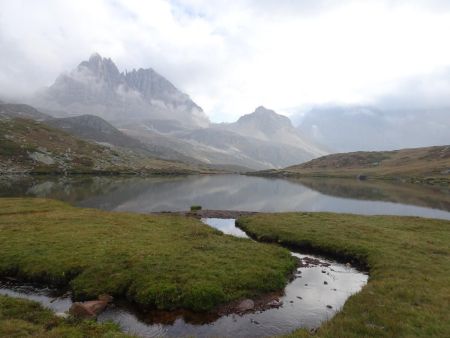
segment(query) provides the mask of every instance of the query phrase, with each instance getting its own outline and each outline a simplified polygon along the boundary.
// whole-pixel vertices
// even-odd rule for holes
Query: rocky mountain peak
[[[279,128],[294,128],[289,118],[283,115],[278,114],[274,111],[266,108],[263,106],[259,106],[254,112],[250,114],[244,115],[237,121],[237,124],[244,125],[252,124],[256,127],[257,126],[264,129],[271,129],[271,130]]]
[[[137,70],[133,69],[133,70],[124,74],[124,78],[127,85],[131,88],[141,93],[145,99],[150,99],[169,100],[173,101],[175,98],[175,101],[179,100],[183,101],[190,98],[185,94],[181,93],[175,86],[166,79],[151,68],[144,69],[140,68]]]
[[[121,74],[118,69],[114,62],[109,58],[103,58],[99,53],[95,53],[91,55],[88,61],[81,62],[77,68],[77,72],[83,72],[87,71],[93,76],[104,81],[112,86],[117,86],[121,81]]]
[[[59,76],[54,84],[40,94],[35,101],[36,105],[54,111],[58,111],[58,115],[62,117],[67,115],[92,114],[100,116],[118,126],[126,124],[131,121],[160,120],[173,120],[190,127],[205,127],[209,125],[209,121],[202,109],[185,94],[179,90],[168,80],[151,68],[146,69],[142,68],[128,72],[120,72],[114,62],[109,58],[105,58],[95,52],[88,60],[80,63],[77,68],[70,73]]]

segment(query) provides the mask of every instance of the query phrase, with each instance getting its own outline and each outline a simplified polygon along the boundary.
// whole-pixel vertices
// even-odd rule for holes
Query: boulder
[[[253,300],[249,299],[244,299],[246,300],[241,301],[237,307],[237,311],[243,313],[241,312],[246,312],[254,309],[255,305]]]
[[[74,302],[68,312],[73,316],[79,318],[94,318],[104,311],[108,304],[112,301],[112,297],[108,295],[102,295],[96,300],[89,301],[83,302]]]

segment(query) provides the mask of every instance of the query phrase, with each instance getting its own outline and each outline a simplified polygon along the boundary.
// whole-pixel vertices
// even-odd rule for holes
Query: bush
[[[202,210],[202,207],[199,205],[192,205],[190,208],[191,211],[195,211]]]

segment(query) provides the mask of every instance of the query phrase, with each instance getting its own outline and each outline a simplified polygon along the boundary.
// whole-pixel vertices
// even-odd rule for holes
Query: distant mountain
[[[0,174],[32,173],[49,174],[68,174],[81,173],[108,174],[115,173],[140,174],[163,173],[171,174],[176,173],[192,173],[202,171],[202,168],[187,165],[179,162],[162,160],[146,156],[130,151],[125,151],[120,148],[112,148],[82,140],[61,130],[30,119],[11,117],[5,114],[0,114]]]
[[[120,72],[111,59],[102,57],[98,54],[93,54],[88,61],[81,62],[76,69],[69,73],[60,75],[52,86],[40,92],[34,100],[35,105],[46,109],[56,115],[64,117],[74,115],[92,114],[97,115],[111,122],[115,125],[137,121],[157,119],[162,120],[173,120],[190,127],[205,127],[209,125],[209,121],[202,109],[191,100],[188,95],[181,92],[165,78],[152,69],[134,69],[130,72]]]
[[[397,149],[450,144],[450,108],[433,109],[385,110],[373,106],[353,105],[315,107],[308,112],[300,119],[298,128],[301,133],[310,139],[325,145],[335,152],[393,150]]]
[[[241,117],[237,122],[229,124],[211,124],[202,109],[185,94],[181,92],[167,80],[152,69],[140,69],[127,72],[120,72],[112,60],[94,53],[87,61],[81,62],[77,68],[70,73],[59,76],[54,84],[36,96],[36,104],[46,112],[65,120],[49,120],[52,125],[62,128],[79,137],[118,146],[131,145],[133,149],[145,148],[161,158],[179,160],[191,163],[200,163],[222,168],[240,168],[244,170],[271,168],[279,168],[309,160],[327,153],[322,147],[308,140],[303,134],[293,127],[288,118],[263,107],[257,108],[255,112]],[[94,120],[93,114],[107,121]]]
[[[230,130],[244,136],[250,136],[259,140],[289,145],[295,148],[300,149],[304,152],[304,157],[309,159],[327,154],[328,152],[322,147],[314,143],[309,139],[302,135],[302,133],[293,126],[291,121],[288,117],[278,114],[274,111],[261,106],[252,113],[242,116],[237,122],[226,125],[223,125],[225,129]]]
[[[398,179],[416,182],[436,183],[450,185],[450,145],[446,146],[441,146],[406,149],[391,151],[367,152],[356,152],[332,154],[315,159],[308,162],[293,166],[280,170],[261,172],[262,175],[286,176],[309,177],[307,176],[330,177],[347,177],[367,179],[375,178],[390,179]]]
[[[246,115],[234,123],[226,124],[213,124],[208,128],[184,129],[174,123],[164,124],[157,121],[147,121],[136,127],[130,127],[121,130],[126,133],[145,142],[173,147],[188,156],[211,165],[231,165],[250,169],[279,168],[297,163],[303,162],[328,153],[327,151],[304,139],[298,131],[292,125],[289,119],[270,110],[260,107],[254,113]]]

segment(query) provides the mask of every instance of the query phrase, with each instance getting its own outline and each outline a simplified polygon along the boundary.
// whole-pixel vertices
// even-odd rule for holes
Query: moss
[[[286,283],[290,272],[294,269],[295,262],[287,250],[271,245],[258,243],[225,235],[193,218],[165,215],[155,216],[126,213],[105,212],[97,210],[75,208],[60,202],[41,199],[0,199],[0,275],[15,275],[25,279],[59,285],[69,285],[77,299],[94,298],[105,292],[120,298],[124,297],[143,306],[161,309],[186,308],[201,311],[209,310],[222,303],[244,297],[250,297],[282,288]]]
[[[263,214],[243,217],[238,220],[238,225],[253,236],[266,241],[275,241],[281,244],[317,250],[327,254],[350,258],[366,264],[370,270],[370,281],[361,292],[349,298],[342,310],[333,319],[326,323],[315,333],[315,337],[450,337],[450,221],[408,217],[384,216],[363,216],[327,213],[283,213],[281,214]],[[304,330],[300,330],[292,334],[292,337],[308,337],[310,333]]]

